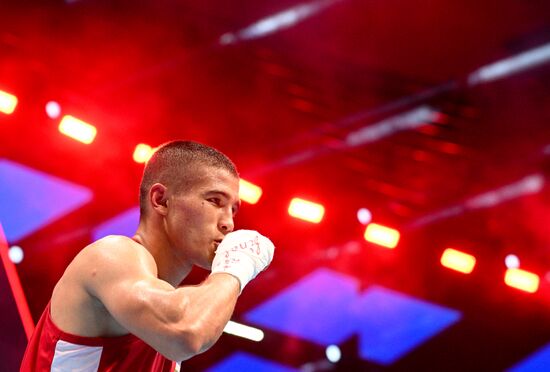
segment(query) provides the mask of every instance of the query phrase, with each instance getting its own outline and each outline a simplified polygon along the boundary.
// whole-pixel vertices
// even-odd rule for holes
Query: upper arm
[[[183,322],[188,301],[185,293],[181,293],[168,283],[157,278],[156,266],[152,256],[143,247],[129,239],[121,237],[109,237],[95,243],[87,253],[86,262],[81,268],[83,284],[86,291],[92,296],[98,299],[117,322],[131,333],[137,336],[163,354],[171,358],[187,353],[193,353],[193,346],[190,340],[185,339],[185,322]],[[192,323],[188,322],[187,326],[192,327]]]

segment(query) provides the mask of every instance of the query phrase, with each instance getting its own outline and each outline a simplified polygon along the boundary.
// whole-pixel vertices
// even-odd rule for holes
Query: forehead
[[[227,170],[223,168],[208,166],[202,166],[197,169],[195,177],[190,189],[200,192],[217,191],[222,191],[233,197],[238,199],[239,187],[239,178],[237,177]]]

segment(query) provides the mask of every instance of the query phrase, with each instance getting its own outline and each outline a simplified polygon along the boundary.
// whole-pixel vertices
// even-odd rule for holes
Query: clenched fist
[[[273,258],[275,248],[272,242],[268,238],[253,230],[237,230],[226,235],[218,247],[212,265],[212,273],[226,272],[234,276],[240,281],[241,292],[249,281],[253,279],[270,264]]]

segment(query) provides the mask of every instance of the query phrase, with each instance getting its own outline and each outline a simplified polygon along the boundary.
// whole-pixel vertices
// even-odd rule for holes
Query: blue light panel
[[[383,365],[389,365],[461,318],[461,312],[434,304],[391,290],[377,286],[372,286],[361,294],[356,279],[327,269],[319,269],[246,314],[245,318],[252,323],[325,346],[342,343],[355,334],[359,335],[360,356],[364,359]]]
[[[139,207],[135,207],[125,211],[114,217],[104,222],[93,230],[92,234],[94,241],[109,235],[122,235],[130,237],[134,235],[139,223]]]
[[[297,369],[290,368],[280,364],[243,352],[237,352],[207,370],[209,372],[223,372],[246,371],[271,372],[297,372]]]
[[[0,159],[0,220],[4,228],[8,242],[14,242],[23,238],[63,216],[80,207],[92,199],[93,193],[87,188],[5,159]]]
[[[371,286],[353,305],[353,315],[359,336],[359,353],[362,358],[384,365],[389,365],[449,326],[459,321],[462,314],[458,311],[427,302],[392,290],[377,286]]]
[[[354,333],[356,326],[348,312],[349,305],[355,300],[359,286],[358,282],[352,278],[327,269],[319,269],[291,286],[271,299],[245,314],[245,318],[252,323],[295,336],[326,346],[341,343]]]
[[[528,357],[507,371],[511,372],[533,372],[546,371],[550,370],[550,343],[544,346]]]

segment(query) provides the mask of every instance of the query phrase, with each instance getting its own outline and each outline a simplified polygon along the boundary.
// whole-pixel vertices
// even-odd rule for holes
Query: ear
[[[151,204],[152,210],[164,216],[167,214],[167,187],[160,183],[156,183],[152,185],[149,191],[149,200]]]

